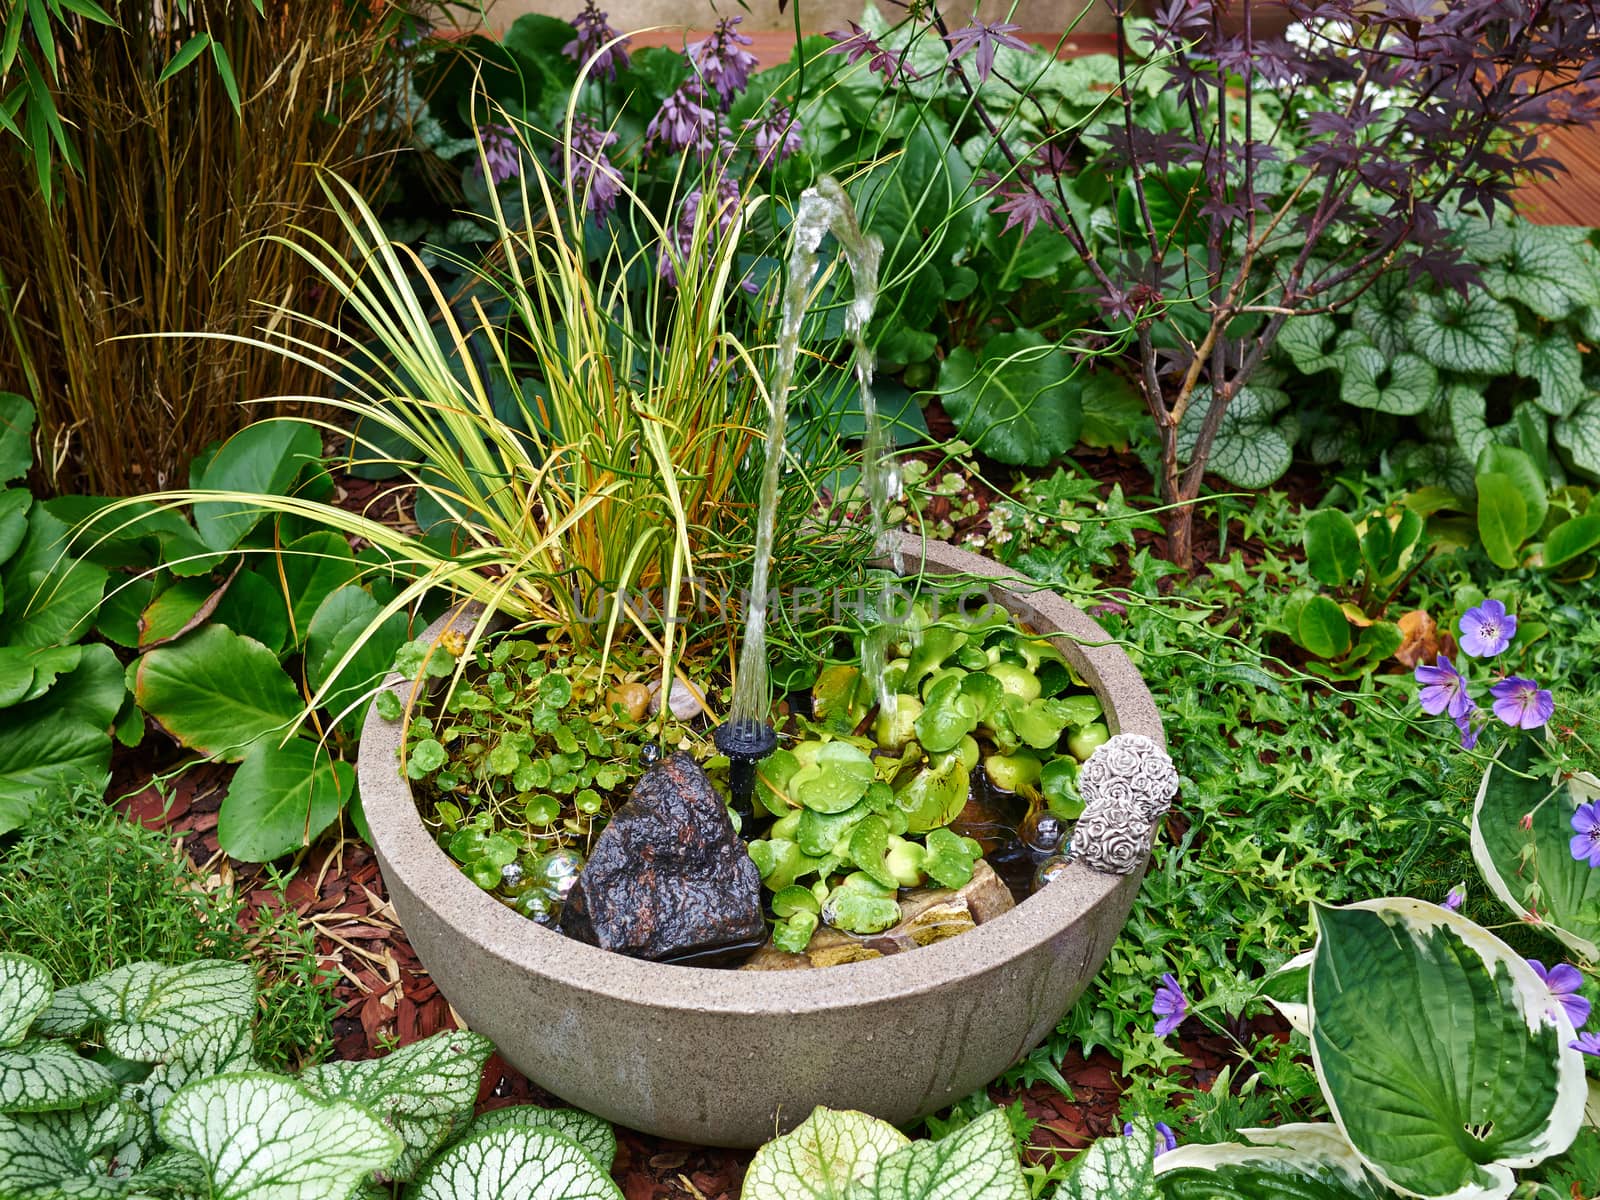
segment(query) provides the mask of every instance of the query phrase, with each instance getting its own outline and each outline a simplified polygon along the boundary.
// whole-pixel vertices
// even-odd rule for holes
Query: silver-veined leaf
[[[1028,1200],[1029,1192],[1003,1110],[997,1108],[938,1141],[916,1141],[880,1159],[870,1184],[858,1185],[851,1193],[852,1200]]]
[[[506,1127],[547,1128],[568,1138],[580,1146],[603,1170],[610,1171],[614,1163],[617,1149],[616,1135],[610,1123],[595,1115],[573,1108],[545,1108],[529,1105],[514,1105],[488,1111],[477,1116],[468,1127],[465,1137],[471,1137],[486,1130]]]
[[[1441,907],[1410,899],[1390,898],[1316,910],[1319,938],[1312,967],[1309,1005],[1314,1066],[1336,1122],[1364,1162],[1390,1186],[1419,1196],[1487,1200],[1510,1195],[1514,1168],[1532,1165],[1569,1146],[1581,1122],[1586,1090],[1581,1056],[1569,1046],[1575,1034],[1563,1010],[1525,961],[1487,931]]]
[[[111,1104],[67,1114],[0,1115],[0,1194],[8,1200],[97,1200],[123,1196],[127,1190],[127,1181],[111,1176],[111,1152],[126,1141],[139,1118],[136,1110],[127,1105]]]
[[[835,1111],[820,1106],[792,1132],[769,1141],[756,1152],[745,1177],[740,1200],[847,1200],[853,1187],[872,1178],[880,1161],[906,1146],[910,1140],[887,1123],[856,1110]]]
[[[48,972],[38,961],[26,955],[8,953],[0,955],[0,1048],[14,1047],[21,1042],[35,1019],[49,1004],[53,989]]]
[[[1591,797],[1582,779],[1562,783],[1548,776],[1532,776],[1536,756],[1531,742],[1525,738],[1506,747],[1486,769],[1475,800],[1472,817],[1471,842],[1474,860],[1490,889],[1519,921],[1534,913],[1542,928],[1582,957],[1592,961],[1600,957],[1600,872],[1570,855],[1571,819],[1579,803]],[[1537,879],[1538,893],[1527,891],[1527,884]],[[1531,813],[1531,826],[1525,830],[1521,821]]]
[[[1101,1200],[1108,1197],[1118,1200],[1152,1200],[1157,1194],[1154,1181],[1155,1131],[1147,1121],[1138,1121],[1129,1135],[1104,1137],[1096,1140],[1075,1158],[1056,1195],[1056,1200]]]
[[[406,1200],[572,1200],[622,1200],[622,1193],[611,1179],[578,1144],[546,1127],[530,1128],[512,1125],[485,1131],[458,1142],[438,1156],[405,1192]]]
[[[484,1063],[493,1051],[493,1044],[484,1036],[464,1031],[446,1031],[414,1043],[375,1060],[328,1063],[306,1069],[298,1080],[311,1095],[327,1100],[343,1098],[378,1117],[401,1137],[404,1148],[398,1161],[385,1172],[389,1180],[410,1180],[430,1155],[471,1120]]]
[[[206,1166],[212,1200],[330,1200],[349,1196],[367,1174],[387,1168],[402,1149],[400,1138],[370,1114],[347,1101],[318,1101],[292,1080],[263,1073],[235,1073],[211,1077],[188,1085],[165,1106],[158,1129],[165,1142],[197,1156]]]
[[[1298,434],[1298,423],[1292,415],[1279,416],[1289,403],[1288,394],[1276,388],[1251,385],[1238,390],[1221,421],[1209,458],[1209,468],[1239,487],[1265,488],[1287,472],[1293,458],[1293,446]],[[1178,427],[1178,447],[1181,458],[1188,459],[1195,451],[1205,412],[1211,403],[1210,389],[1197,387]]]
[[[1452,291],[1425,298],[1407,320],[1406,331],[1415,351],[1439,369],[1471,374],[1498,375],[1512,372],[1514,365],[1514,350],[1518,326],[1515,312],[1482,289],[1472,289],[1464,297]]]
[[[1552,432],[1556,443],[1569,453],[1575,466],[1592,477],[1600,477],[1600,393],[1590,392],[1585,400],[1571,413],[1555,421]]]
[[[190,1082],[219,1074],[247,1070],[254,1067],[251,1022],[243,1016],[232,1019],[211,1021],[183,1035],[143,1081],[124,1085],[122,1092],[124,1098],[140,1105],[154,1124],[170,1098]]]
[[[59,990],[40,1019],[39,1030],[60,1035],[80,1032],[86,1023],[100,1023],[105,1047],[117,1056],[134,1062],[157,1062],[166,1059],[183,1036],[212,1022],[233,1022],[253,1015],[255,1004],[255,979],[249,965],[219,960],[200,960],[172,967],[146,961],[128,964],[82,984]]]
[[[1414,415],[1425,410],[1435,399],[1438,386],[1437,372],[1428,361],[1408,352],[1388,357],[1375,347],[1356,343],[1347,347],[1340,356],[1341,371],[1340,398],[1349,405],[1399,415]]]
[[[33,1112],[75,1108],[109,1098],[116,1090],[115,1079],[105,1067],[79,1055],[70,1046],[52,1041],[30,1040],[0,1051],[0,1112]]]

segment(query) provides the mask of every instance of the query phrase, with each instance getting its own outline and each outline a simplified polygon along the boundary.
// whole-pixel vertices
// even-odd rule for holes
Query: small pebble
[[[704,707],[694,690],[680,680],[674,679],[668,694],[668,708],[672,716],[679,721],[686,722],[698,716],[704,711]],[[659,710],[659,680],[648,685],[651,697],[647,711],[649,715],[655,715]]]

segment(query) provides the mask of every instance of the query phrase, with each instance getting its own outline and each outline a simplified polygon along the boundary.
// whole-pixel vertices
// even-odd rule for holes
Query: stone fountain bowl
[[[1077,862],[1017,908],[958,937],[894,956],[811,970],[747,972],[639,961],[568,939],[518,915],[470,882],[428,834],[397,762],[403,728],[372,713],[365,724],[358,758],[362,801],[391,902],[418,956],[455,1009],[531,1080],[572,1104],[634,1129],[695,1144],[752,1147],[801,1122],[816,1105],[863,1110],[897,1124],[944,1107],[995,1078],[1048,1035],[1095,975],[1128,916],[1144,867],[1122,876],[1100,874]],[[899,535],[907,571],[967,577],[1038,633],[1048,634],[1102,701],[1112,733],[1139,733],[1163,743],[1162,726],[1150,694],[1127,657],[1092,619],[1049,591],[1014,591],[997,582],[1012,576],[995,562],[945,544]]]

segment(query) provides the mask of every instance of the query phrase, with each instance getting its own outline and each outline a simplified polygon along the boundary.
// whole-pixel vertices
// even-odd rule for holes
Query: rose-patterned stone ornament
[[[1076,824],[1071,843],[1071,857],[1094,870],[1107,874],[1126,875],[1138,869],[1149,849],[1154,825],[1144,817],[1141,809],[1134,801],[1102,799],[1090,803]]]
[[[1091,809],[1101,800],[1134,804],[1147,822],[1153,822],[1166,812],[1179,789],[1179,777],[1170,757],[1153,739],[1139,734],[1117,734],[1095,749],[1081,768],[1078,783],[1080,793]]]

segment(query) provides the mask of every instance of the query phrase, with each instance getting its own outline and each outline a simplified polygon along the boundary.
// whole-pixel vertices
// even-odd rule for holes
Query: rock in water
[[[621,954],[657,961],[693,960],[700,963],[760,945],[766,936],[759,872],[734,830],[724,804],[703,771],[690,756],[678,752],[650,769],[596,840],[587,863],[565,902],[560,928],[568,936]]]

